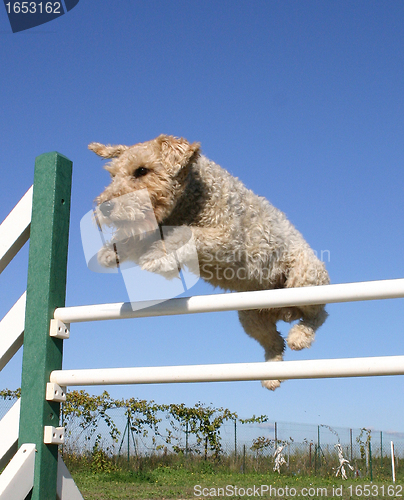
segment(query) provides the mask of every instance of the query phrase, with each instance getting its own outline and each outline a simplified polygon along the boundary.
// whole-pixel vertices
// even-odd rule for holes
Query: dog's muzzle
[[[114,206],[114,202],[110,200],[107,201],[102,203],[99,207],[100,210],[102,214],[106,217],[110,216]]]

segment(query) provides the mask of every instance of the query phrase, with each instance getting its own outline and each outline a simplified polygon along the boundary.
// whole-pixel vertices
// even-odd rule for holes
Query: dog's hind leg
[[[265,351],[265,361],[282,361],[285,347],[285,341],[277,330],[276,325],[277,319],[270,310],[246,310],[244,311],[239,311],[239,318],[242,325],[247,334],[255,339],[261,344]],[[263,387],[273,390],[280,386],[281,380],[261,380]]]
[[[288,346],[294,350],[299,350],[310,347],[314,340],[316,331],[325,321],[328,315],[325,310],[325,305],[309,305],[305,306],[300,306],[296,308],[300,313],[301,321],[293,326],[288,334],[287,341]],[[292,267],[289,272],[286,284],[287,288],[309,286],[326,285],[330,282],[328,274],[323,263],[317,259],[312,251],[307,252],[302,252],[296,256]]]
[[[302,311],[302,319],[290,329],[287,339],[287,343],[290,348],[294,350],[299,350],[310,347],[314,340],[316,331],[325,321],[328,315],[324,308],[324,305],[315,305],[311,306],[302,306],[298,308]]]

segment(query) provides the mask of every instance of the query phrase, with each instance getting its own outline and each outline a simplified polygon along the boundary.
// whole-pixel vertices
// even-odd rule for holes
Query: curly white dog
[[[120,250],[117,258],[113,240],[98,253],[99,262],[105,266],[117,266],[117,261],[132,260],[146,270],[162,273],[169,277],[171,272],[176,271],[178,264],[171,251],[179,248],[192,237],[197,250],[201,277],[212,284],[228,290],[245,291],[329,284],[329,277],[324,265],[284,214],[263,198],[256,195],[225,170],[201,154],[199,143],[190,143],[185,139],[162,135],[153,140],[131,146],[107,146],[97,143],[90,144],[89,148],[103,158],[113,158],[106,167],[112,178],[110,185],[98,196],[96,213],[100,224],[112,225],[116,228],[115,239],[120,241]],[[327,316],[323,305],[239,311],[239,318],[246,332],[264,347],[266,361],[281,361],[286,344],[275,326],[279,319],[288,322],[301,320],[292,326],[287,338],[287,345],[294,350],[310,347],[314,339],[315,332],[324,322]],[[142,205],[142,199],[135,193],[146,189],[153,208],[153,218],[161,226],[176,226],[164,239],[139,245],[139,217],[144,231],[152,224],[148,215],[150,211]],[[266,380],[261,383],[271,391],[280,385],[279,380]]]

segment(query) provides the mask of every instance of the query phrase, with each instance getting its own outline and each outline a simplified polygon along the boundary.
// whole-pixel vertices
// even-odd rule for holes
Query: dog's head
[[[170,215],[184,189],[189,165],[198,157],[200,148],[199,143],[190,144],[187,140],[161,134],[157,139],[131,146],[119,145],[114,146],[91,143],[88,148],[103,158],[112,159],[104,168],[111,174],[111,182],[101,194],[95,200],[97,204],[96,215],[100,224],[112,225],[127,232],[129,237],[131,231],[130,226],[134,221],[139,222],[150,209],[150,202],[145,203],[144,198],[135,193],[146,189],[158,224]]]

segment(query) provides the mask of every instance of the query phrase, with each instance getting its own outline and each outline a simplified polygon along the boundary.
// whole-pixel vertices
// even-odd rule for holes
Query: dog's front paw
[[[118,255],[114,246],[110,245],[112,246],[105,246],[100,249],[97,255],[98,262],[103,266],[109,268],[113,267],[117,267],[119,263]]]
[[[149,248],[140,258],[140,265],[143,265],[143,263],[152,262],[158,262],[163,260],[170,256],[166,250],[165,244],[161,241],[155,241]]]
[[[168,279],[171,279],[179,276],[178,265],[174,253],[167,254],[163,242],[159,242],[152,245],[152,248],[139,259],[139,263],[142,269],[151,272],[162,275]]]
[[[148,271],[153,273],[162,275],[168,279],[171,279],[179,276],[179,272],[174,258],[174,263],[170,257],[166,257],[158,260],[149,260],[141,259],[140,265],[142,270]]]
[[[262,380],[261,383],[263,387],[273,391],[281,386],[281,381],[279,380]]]

